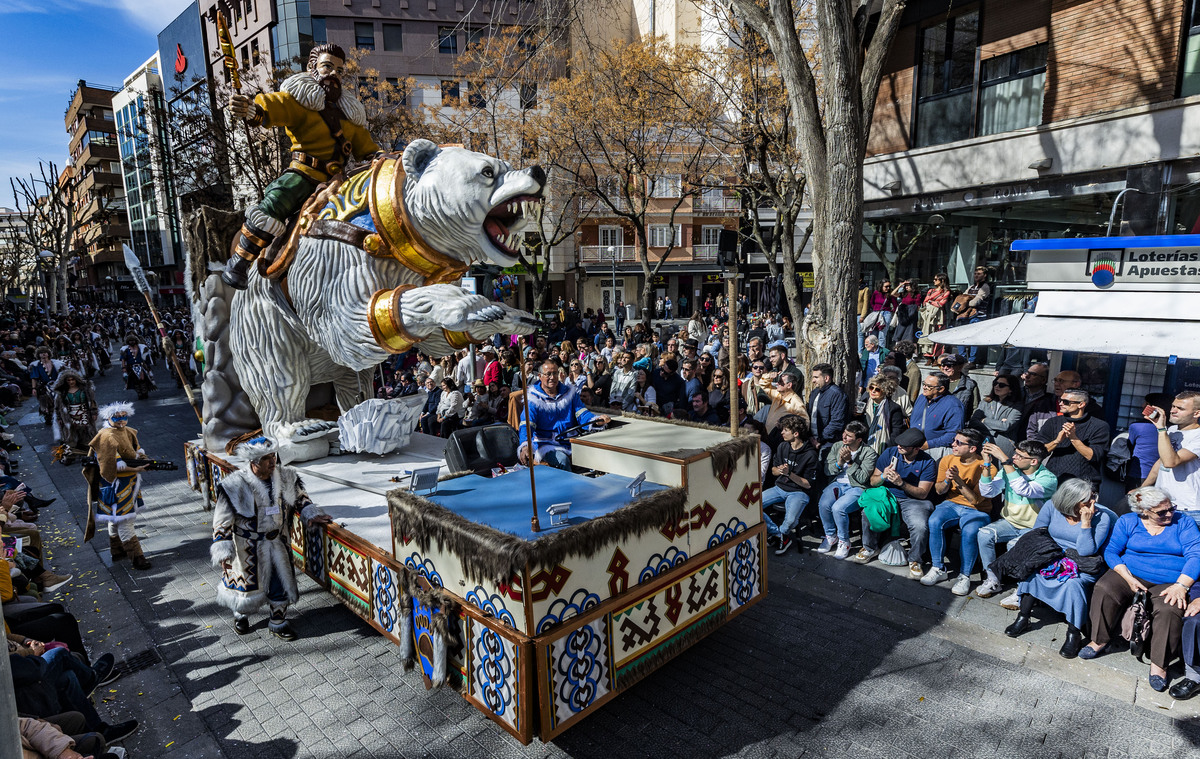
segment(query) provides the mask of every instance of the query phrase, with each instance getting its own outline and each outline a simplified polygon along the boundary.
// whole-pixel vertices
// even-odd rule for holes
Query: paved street
[[[22,472],[35,492],[60,498],[41,518],[56,570],[77,575],[60,597],[79,618],[91,647],[146,666],[106,687],[99,710],[109,719],[139,718],[144,728],[126,743],[133,757],[264,759],[288,757],[631,757],[804,756],[901,757],[1142,757],[1197,756],[1200,733],[1194,709],[1148,691],[1144,667],[1125,654],[1090,662],[1063,662],[1056,653],[1063,626],[1055,623],[1013,642],[1000,633],[1010,615],[992,601],[954,598],[945,588],[927,589],[877,566],[859,567],[805,552],[772,559],[768,600],[709,637],[552,743],[522,747],[450,690],[425,691],[416,673],[403,673],[395,648],[304,577],[294,623],[303,639],[290,645],[267,634],[260,618],[254,634],[239,639],[232,631],[229,613],[214,603],[216,573],[209,565],[210,519],[180,473],[149,473],[139,531],[153,570],[135,573],[124,562],[112,567],[105,537],[82,545],[83,493],[79,470],[49,463],[51,436],[26,404],[20,432],[35,449],[21,451]],[[151,457],[181,460],[182,444],[198,427],[181,394],[167,378],[131,421]],[[117,374],[98,381],[99,402],[126,398]]]

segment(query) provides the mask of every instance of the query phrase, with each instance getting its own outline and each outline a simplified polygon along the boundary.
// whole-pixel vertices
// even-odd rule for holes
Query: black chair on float
[[[499,464],[509,468],[518,462],[518,435],[515,429],[505,423],[496,423],[490,425],[460,429],[450,435],[445,451],[447,466],[451,472],[471,471],[477,474],[485,474]]]

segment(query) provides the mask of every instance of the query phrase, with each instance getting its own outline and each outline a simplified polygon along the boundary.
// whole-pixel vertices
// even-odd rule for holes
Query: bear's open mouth
[[[488,240],[499,250],[511,256],[518,256],[527,215],[533,210],[531,206],[542,203],[542,198],[535,195],[523,194],[504,201],[491,210],[485,219],[483,227]]]

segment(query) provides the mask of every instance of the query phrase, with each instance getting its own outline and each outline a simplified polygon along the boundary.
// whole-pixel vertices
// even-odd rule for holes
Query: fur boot
[[[135,536],[123,544],[125,552],[129,555],[133,568],[140,570],[146,570],[151,568],[151,564],[145,557],[140,546],[139,538]]]
[[[110,549],[111,559],[115,562],[127,558],[127,554],[125,548],[117,535],[109,534],[110,544]]]

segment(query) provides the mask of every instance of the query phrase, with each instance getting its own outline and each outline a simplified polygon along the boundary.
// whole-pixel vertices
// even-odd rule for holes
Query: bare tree
[[[714,7],[709,10],[723,20],[724,26],[732,30],[730,45],[713,56],[713,65],[709,67],[714,89],[724,100],[728,111],[737,114],[737,119],[719,123],[718,139],[738,158],[738,184],[746,214],[751,223],[743,236],[754,242],[763,254],[771,276],[781,278],[793,324],[800,325],[804,317],[801,293],[796,277],[797,261],[812,235],[812,224],[807,225],[800,246],[795,245],[796,225],[804,207],[807,183],[792,127],[790,103],[780,74],[765,40],[725,7]],[[764,219],[762,209],[773,211],[774,220]]]
[[[681,242],[676,232],[676,220],[702,191],[705,179],[726,162],[728,157],[713,143],[714,126],[722,117],[721,106],[705,70],[707,59],[698,48],[651,39],[582,51],[571,63],[572,77],[555,81],[543,131],[556,162],[551,164],[594,200],[598,214],[619,218],[634,236],[644,279],[640,300],[644,315],[652,313],[652,283],[666,261]],[[669,233],[651,245],[651,228],[665,225]],[[662,248],[652,261],[650,247]]]
[[[25,226],[18,234],[28,248],[38,252],[46,251],[51,255],[45,260],[54,272],[52,310],[65,314],[68,307],[68,272],[73,255],[87,255],[86,247],[109,235],[108,225],[115,215],[116,208],[112,199],[95,194],[87,207],[80,204],[79,187],[81,179],[70,172],[63,176],[54,162],[39,162],[39,172],[26,178],[10,178],[17,214]]]
[[[821,361],[831,362],[848,384],[857,369],[855,303],[861,268],[863,205],[863,161],[884,63],[899,27],[906,0],[881,0],[879,15],[871,13],[872,3],[865,0],[811,0],[811,21],[802,15],[801,7],[789,0],[730,0],[738,15],[766,40],[785,86],[790,107],[789,117],[813,203],[813,261],[815,285],[810,312],[800,326],[798,345],[805,366]],[[820,66],[812,64],[818,47]]]
[[[516,167],[536,162],[549,166],[543,204],[530,209],[535,231],[526,233],[518,251],[521,265],[532,286],[534,310],[545,308],[549,299],[550,251],[572,239],[585,215],[578,212],[580,203],[588,204],[589,195],[573,180],[578,173],[578,155],[559,152],[564,145],[545,131],[555,126],[538,114],[547,112],[554,90],[546,85],[566,74],[566,52],[557,30],[551,27],[508,28],[470,44],[456,62],[456,76],[467,81],[467,96],[455,98],[444,93],[442,106],[427,106],[426,128],[443,141],[464,143],[468,148],[495,155]]]

